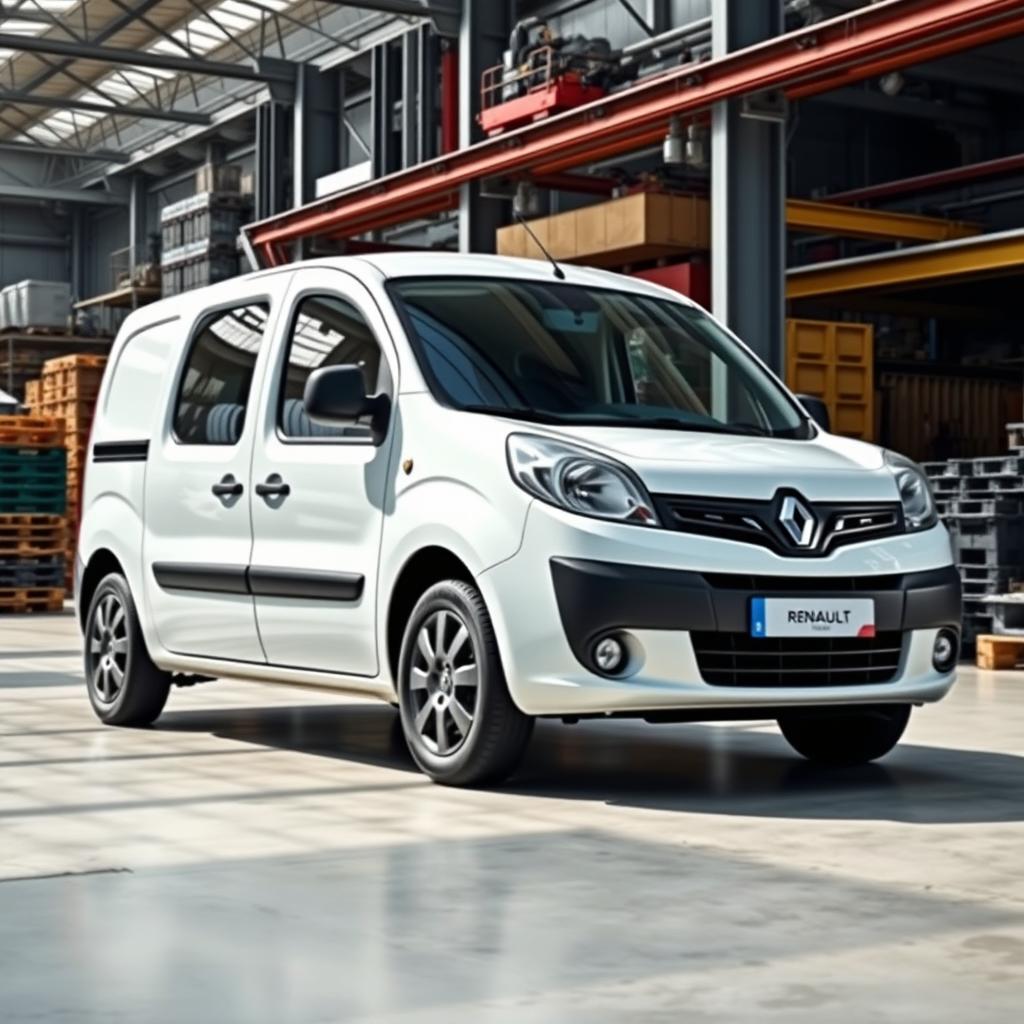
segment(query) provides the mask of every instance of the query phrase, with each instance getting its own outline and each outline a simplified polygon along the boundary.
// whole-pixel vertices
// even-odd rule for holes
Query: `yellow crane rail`
[[[975,224],[932,217],[791,198],[786,202],[786,223],[790,230],[857,238],[906,241],[939,242],[980,235],[980,228]]]
[[[791,269],[787,273],[786,297],[792,299],[896,287],[918,286],[935,282],[1015,272],[1024,274],[1024,230],[1014,230],[971,238]]]

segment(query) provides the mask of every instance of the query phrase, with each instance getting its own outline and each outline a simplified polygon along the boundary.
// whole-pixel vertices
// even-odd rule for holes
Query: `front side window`
[[[270,307],[266,302],[255,302],[216,312],[203,320],[192,341],[174,413],[174,434],[180,443],[233,445],[238,443],[243,430],[257,356],[264,335]]]
[[[310,296],[300,300],[291,325],[278,410],[278,429],[283,437],[297,440],[319,437],[341,437],[370,438],[370,428],[364,425],[328,426],[314,423],[305,412],[303,398],[306,381],[311,373],[320,367],[338,365],[355,365],[361,368],[367,395],[387,389],[386,366],[374,333],[363,314],[351,303],[337,296]]]
[[[812,436],[806,417],[760,365],[702,310],[677,302],[626,291],[547,282],[481,278],[418,278],[392,281],[390,292],[411,329],[413,343],[434,394],[445,403],[463,409],[544,422],[647,427],[801,438]]]

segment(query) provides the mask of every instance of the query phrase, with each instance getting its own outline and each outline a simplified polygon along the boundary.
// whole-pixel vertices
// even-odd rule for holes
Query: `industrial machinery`
[[[601,98],[619,73],[620,62],[607,39],[580,36],[564,37],[554,34],[547,23],[531,18],[519,22],[513,30],[503,63],[484,70],[482,78],[480,124],[487,135],[494,135],[567,109]]]
[[[513,28],[503,62],[484,71],[482,79],[480,124],[485,133],[492,136],[598,99],[618,87],[679,64],[705,59],[710,56],[710,18],[703,18],[615,50],[607,39],[559,35],[544,18],[530,17],[519,21]],[[547,16],[551,18],[567,13],[579,4],[571,4]]]

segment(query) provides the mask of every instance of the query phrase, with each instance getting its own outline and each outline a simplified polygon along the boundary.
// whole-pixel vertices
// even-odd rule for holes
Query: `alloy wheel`
[[[101,598],[96,608],[89,637],[89,651],[91,666],[90,680],[96,697],[102,704],[113,704],[121,691],[124,683],[128,654],[127,619],[124,606],[116,594],[108,593]]]
[[[453,610],[443,609],[435,612],[425,619],[418,632],[409,683],[414,710],[414,728],[427,749],[438,756],[453,755],[467,740],[476,714],[479,685],[479,665],[472,637],[465,621]]]

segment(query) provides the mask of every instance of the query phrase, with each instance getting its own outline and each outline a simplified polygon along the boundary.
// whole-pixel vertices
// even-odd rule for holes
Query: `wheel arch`
[[[116,572],[127,578],[123,566],[113,551],[107,548],[99,548],[91,556],[83,572],[79,593],[79,598],[76,610],[80,628],[84,630],[86,617],[96,589],[103,578],[111,573]]]
[[[470,569],[462,559],[448,548],[440,545],[430,545],[419,549],[406,560],[395,579],[388,601],[386,624],[386,645],[387,663],[393,681],[397,682],[399,657],[404,629],[409,615],[421,595],[433,584],[448,579],[457,579],[476,586],[476,581]]]

